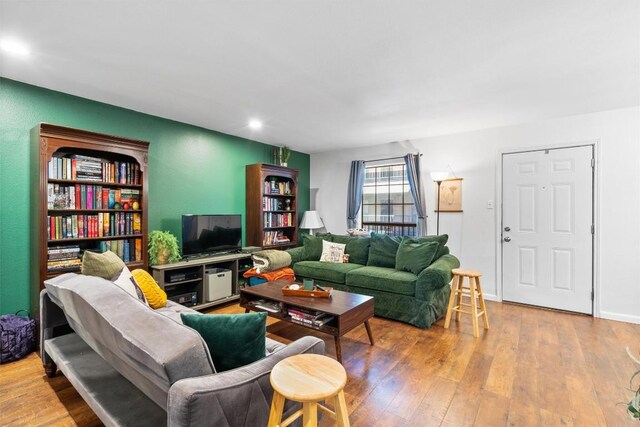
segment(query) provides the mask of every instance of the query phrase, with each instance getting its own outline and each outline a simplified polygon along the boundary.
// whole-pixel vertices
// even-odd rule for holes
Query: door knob
[[[510,230],[510,226],[509,228],[508,226],[504,228],[504,231],[509,232]]]
[[[508,236],[506,237],[504,237],[504,241],[506,242],[510,242],[511,240],[512,239]]]

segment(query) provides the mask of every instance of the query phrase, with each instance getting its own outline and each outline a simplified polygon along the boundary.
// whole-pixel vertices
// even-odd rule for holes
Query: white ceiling
[[[285,144],[308,153],[412,139],[624,107],[640,105],[640,1],[630,0],[374,1],[283,0],[243,1],[0,1],[0,37],[14,36],[29,44],[32,54],[28,59],[0,55],[0,76],[231,134],[279,145]],[[260,132],[247,128],[249,118],[261,118],[266,124]]]

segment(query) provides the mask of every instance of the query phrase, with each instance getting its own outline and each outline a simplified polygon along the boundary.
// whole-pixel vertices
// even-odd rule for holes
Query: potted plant
[[[149,261],[150,265],[159,265],[177,261],[181,259],[178,243],[176,237],[167,231],[152,231],[149,235],[149,246],[148,250],[149,256]]]
[[[291,152],[290,148],[285,145],[285,146],[280,147],[280,165],[286,167],[291,154]]]

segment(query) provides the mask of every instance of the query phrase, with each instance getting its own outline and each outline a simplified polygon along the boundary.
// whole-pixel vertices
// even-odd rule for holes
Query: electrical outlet
[[[490,210],[494,208],[494,201],[492,200],[488,200],[486,206],[487,209]]]

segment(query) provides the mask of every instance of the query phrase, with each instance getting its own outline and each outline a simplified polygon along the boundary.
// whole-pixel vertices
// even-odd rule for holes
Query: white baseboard
[[[485,293],[484,295],[484,299],[487,300],[499,302],[503,301],[496,295]]]
[[[622,314],[604,311],[600,311],[600,318],[619,321],[623,322],[636,324],[640,324],[640,316]]]

